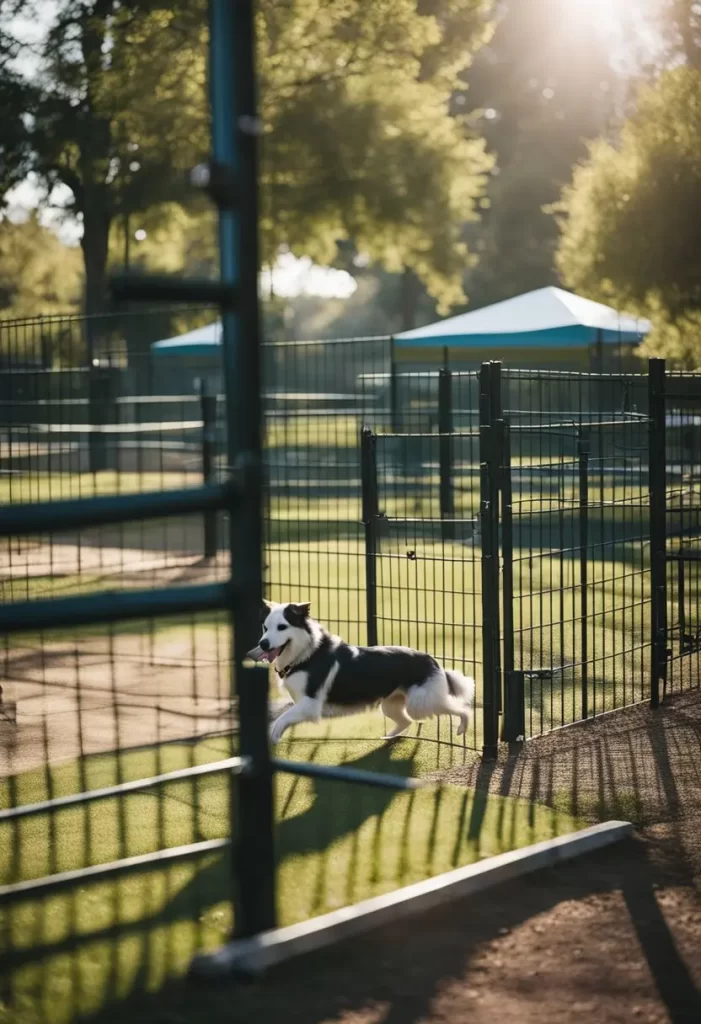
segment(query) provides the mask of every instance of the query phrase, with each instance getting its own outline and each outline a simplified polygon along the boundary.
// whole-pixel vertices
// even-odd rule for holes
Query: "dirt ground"
[[[230,711],[228,630],[211,628],[193,637],[187,625],[173,633],[80,637],[75,640],[13,647],[4,660],[3,683],[5,702],[16,701],[16,725],[0,720],[0,776],[87,754],[130,748],[230,730],[232,722]]]
[[[46,634],[43,641],[14,637],[0,654],[0,673],[5,703],[17,713],[15,726],[0,716],[0,776],[88,754],[125,749],[230,730],[230,634],[227,626],[183,623],[177,629],[135,632],[75,630],[75,637]],[[37,544],[0,552],[0,582],[49,574],[58,597],[63,575],[73,587],[78,576],[101,580],[106,587],[147,589],[157,585],[210,582],[226,571],[224,558],[215,561],[179,552],[143,551],[135,548]]]
[[[566,788],[573,790],[580,813],[592,819],[632,816],[639,828],[636,838],[593,855],[509,884],[287,964],[254,985],[203,989],[183,981],[165,988],[154,1002],[141,996],[99,1016],[100,1023],[128,1017],[136,1024],[185,1024],[197,1021],[270,1024],[291,1017],[298,1024],[438,1024],[512,1022],[520,1024],[626,1024],[637,1021],[700,1024],[701,1008],[701,694],[676,697],[657,712],[642,707],[554,734],[504,755],[496,766],[477,765],[449,773],[452,780],[501,793],[536,796],[547,802],[559,801]]]

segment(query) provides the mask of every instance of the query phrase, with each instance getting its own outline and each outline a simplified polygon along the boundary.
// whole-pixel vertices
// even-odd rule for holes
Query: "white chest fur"
[[[303,671],[291,672],[284,680],[284,685],[295,703],[298,703],[305,694],[308,676],[308,672]]]

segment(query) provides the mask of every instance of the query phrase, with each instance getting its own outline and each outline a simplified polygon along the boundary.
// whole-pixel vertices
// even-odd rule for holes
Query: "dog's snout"
[[[270,648],[270,641],[264,638],[260,640],[260,645],[259,643],[260,648],[264,651],[268,651]]]

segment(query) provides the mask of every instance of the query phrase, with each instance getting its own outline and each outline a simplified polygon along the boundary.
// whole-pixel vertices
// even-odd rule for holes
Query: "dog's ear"
[[[268,612],[273,610],[274,606],[275,607],[274,603],[269,601],[265,599],[263,599],[263,604],[265,608]]]
[[[299,627],[303,626],[309,616],[311,606],[310,602],[296,604],[290,603],[284,607],[283,613],[285,618],[292,626]]]
[[[274,607],[273,603],[263,599],[260,609],[260,618],[262,624]]]

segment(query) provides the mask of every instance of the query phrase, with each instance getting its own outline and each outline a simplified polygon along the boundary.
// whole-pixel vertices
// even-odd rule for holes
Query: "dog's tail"
[[[446,677],[451,695],[464,704],[473,708],[475,701],[475,682],[471,677],[467,677],[460,673],[454,670],[446,670]]]

